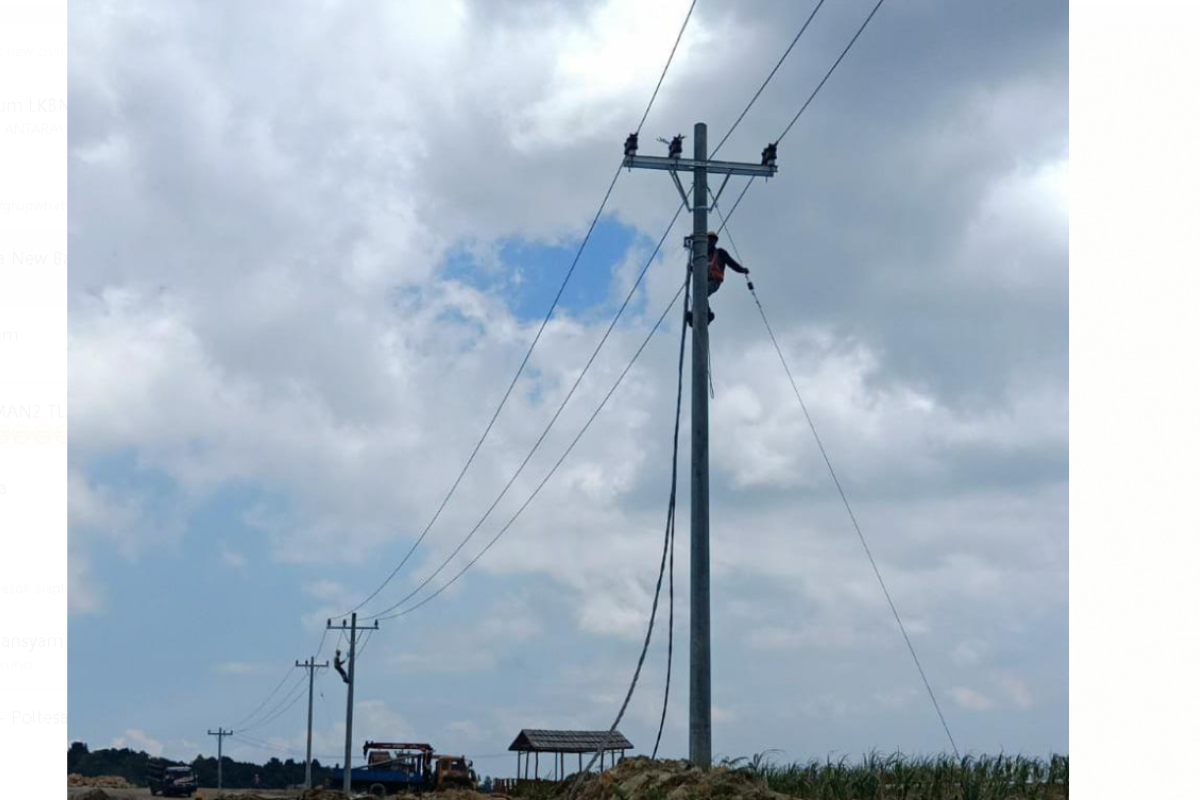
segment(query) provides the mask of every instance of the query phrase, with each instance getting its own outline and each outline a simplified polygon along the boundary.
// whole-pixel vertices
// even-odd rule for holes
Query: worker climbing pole
[[[678,172],[693,173],[692,201],[693,231],[687,242],[691,250],[692,310],[692,453],[691,476],[691,608],[689,704],[689,761],[705,769],[712,765],[709,549],[708,383],[709,379],[708,328],[712,319],[707,298],[720,287],[726,265],[744,273],[748,272],[725,253],[724,260],[717,256],[716,237],[710,239],[708,227],[709,174],[726,176],[712,201],[714,205],[730,176],[739,175],[769,178],[777,173],[775,145],[768,145],[759,164],[708,160],[706,124],[696,123],[693,136],[693,159],[682,159],[682,133],[669,140],[667,157],[638,156],[637,134],[626,139],[624,167],[668,171],[686,206],[690,196],[683,188]]]

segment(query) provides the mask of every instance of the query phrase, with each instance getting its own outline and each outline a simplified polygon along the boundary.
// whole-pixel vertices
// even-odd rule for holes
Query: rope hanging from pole
[[[668,593],[669,601],[667,661],[664,695],[659,725],[651,758],[656,758],[663,733],[669,700],[673,659],[674,595],[674,555],[679,442],[679,434],[681,414],[683,373],[686,333],[687,328],[686,321],[690,303],[690,292],[685,289],[684,306],[684,323],[682,327],[677,374],[677,391],[673,440],[671,484],[668,513],[667,534],[669,538]]]
[[[893,600],[871,551],[810,414],[798,390],[796,383],[753,285],[747,276],[747,284],[768,333],[822,457],[876,578],[902,635],[904,641],[956,758],[960,756],[959,751],[931,684],[928,679],[896,605]]]
[[[669,555],[672,573],[671,594],[671,620],[673,626],[673,552],[672,548],[677,490],[678,460],[678,434],[681,412],[684,350],[688,326],[686,322],[690,296],[690,281],[684,281],[684,315],[681,320],[681,335],[673,454],[671,491],[669,496],[667,522],[664,533],[663,548],[646,635],[632,679],[621,707],[597,750],[578,774],[567,795],[567,800],[574,800],[583,780],[584,775],[589,772],[608,747],[627,709],[636,688],[651,641]],[[668,641],[668,680],[655,750],[656,755],[665,717],[666,705],[669,693],[670,660],[673,654],[673,640]]]

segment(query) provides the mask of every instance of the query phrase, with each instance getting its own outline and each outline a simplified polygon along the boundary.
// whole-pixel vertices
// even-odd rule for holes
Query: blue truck
[[[403,792],[419,793],[454,787],[475,790],[479,784],[472,765],[464,756],[436,755],[432,746],[426,743],[399,743],[366,741],[362,748],[367,764],[350,769],[351,788],[380,796]],[[336,788],[344,784],[344,769],[339,766],[331,770],[330,785]]]

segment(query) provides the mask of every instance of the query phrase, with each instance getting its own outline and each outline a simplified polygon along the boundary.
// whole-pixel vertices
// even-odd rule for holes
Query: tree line
[[[72,742],[68,751],[68,773],[75,773],[90,777],[105,775],[118,776],[137,786],[146,786],[147,768],[151,762],[190,766],[195,772],[201,786],[217,786],[217,758],[198,755],[189,762],[157,759],[144,752],[123,748],[107,748],[91,751],[84,742]],[[227,756],[222,759],[223,785],[228,788],[249,788],[254,786],[254,779],[257,774],[262,788],[282,789],[304,784],[305,763],[288,758],[284,762],[274,756],[263,764],[238,761]],[[313,765],[313,780],[315,785],[325,784],[331,778],[331,769],[314,758]]]

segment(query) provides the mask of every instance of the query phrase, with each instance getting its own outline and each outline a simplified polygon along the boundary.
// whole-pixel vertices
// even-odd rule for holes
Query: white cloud
[[[241,552],[233,549],[225,542],[218,542],[218,551],[223,563],[232,568],[237,569],[244,569],[248,564],[248,558]]]
[[[985,711],[995,708],[995,704],[992,699],[978,691],[967,687],[958,686],[950,689],[949,694],[960,708],[971,711]]]
[[[71,469],[68,473],[68,522],[72,529],[80,531],[89,530],[101,530],[118,536],[140,522],[141,513],[135,501],[128,497],[91,483],[86,475],[78,469]]]
[[[371,699],[355,702],[354,733],[369,739],[386,741],[395,740],[403,741],[410,740],[418,733],[409,723],[385,701],[380,699]]]
[[[275,669],[271,665],[260,663],[255,663],[236,661],[228,661],[219,663],[214,667],[215,671],[225,674],[236,675],[247,675],[266,674],[271,672]]]
[[[499,258],[506,241],[569,242],[582,231],[650,92],[686,4],[611,1],[581,6],[430,2],[364,10],[312,4],[282,27],[273,11],[225,14],[203,5],[84,15],[72,29],[71,365],[71,609],[98,610],[104,582],[89,554],[108,544],[134,558],[153,540],[182,538],[190,511],[232,485],[269,495],[240,518],[285,568],[354,569],[354,579],[305,577],[302,620],[311,630],[358,603],[420,532],[467,455],[536,331],[503,292],[482,289],[447,271],[447,253],[467,251],[530,286],[558,280]],[[859,48],[785,149],[785,173],[749,196],[734,227],[790,365],[914,637],[986,676],[1005,650],[1001,626],[1065,611],[1067,405],[1064,287],[1067,240],[1066,68],[1035,48],[1054,49],[1058,30],[1031,17],[1014,31],[950,20],[970,59],[910,103],[893,95],[923,68],[962,55],[937,36],[898,50],[883,34]],[[754,609],[735,639],[778,656],[894,648],[896,633],[750,297],[735,279],[714,297],[713,568],[725,610]],[[556,608],[581,631],[635,644],[645,630],[665,511],[676,340],[674,327],[652,344],[590,433],[513,529],[444,599],[458,598],[481,572],[514,585],[545,577]],[[471,471],[411,565],[370,608],[408,593],[474,524],[544,426],[603,330],[603,315],[559,312]],[[789,40],[790,6],[769,26],[741,7],[710,11],[699,5],[644,134],[643,153],[658,133],[688,132],[701,96],[713,143]],[[479,551],[555,460],[619,372],[681,276],[679,228],[669,239],[626,326],[620,326],[524,476],[435,585]],[[480,614],[471,644],[391,653],[380,639],[381,661],[416,671],[487,672],[508,642],[537,642],[556,625],[516,600]],[[778,91],[837,48],[851,13],[831,10],[738,131],[728,153],[756,152],[794,112],[795,93]],[[622,176],[609,210],[654,240],[677,201],[669,181],[638,173]],[[117,451],[178,492],[174,507],[103,480],[92,464]],[[686,582],[688,403],[684,403],[678,578]],[[623,294],[646,252],[619,254],[612,294]],[[239,569],[251,544],[215,541],[223,563]],[[856,706],[831,693],[812,709],[847,714]],[[596,679],[587,702],[609,702],[620,689]],[[1029,698],[1014,685],[997,696]]]
[[[447,724],[446,728],[455,738],[466,743],[473,743],[482,741],[489,735],[488,731],[473,720],[456,720]]]
[[[1004,695],[1018,708],[1022,710],[1027,710],[1033,707],[1034,703],[1033,694],[1027,683],[1015,675],[1009,674],[1002,674],[997,677],[996,681]]]
[[[102,609],[102,593],[94,578],[90,556],[74,547],[68,549],[68,608],[71,613],[94,613]]]
[[[125,730],[123,736],[115,737],[111,742],[111,748],[128,748],[134,750],[144,751],[151,756],[157,757],[162,755],[163,751],[162,743],[150,737],[141,729],[130,728]]]

